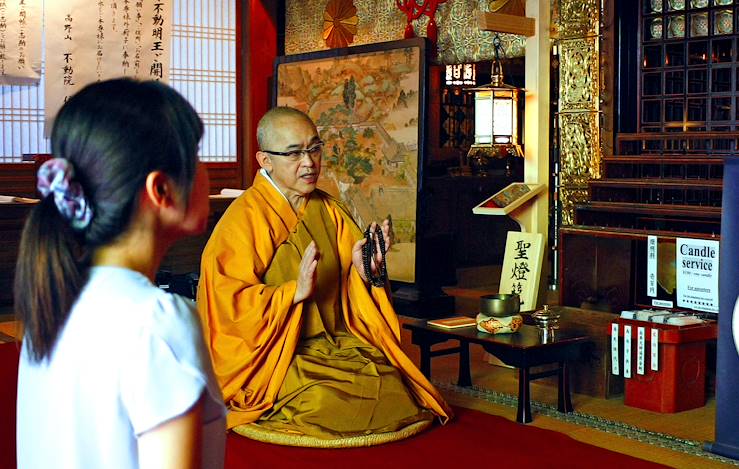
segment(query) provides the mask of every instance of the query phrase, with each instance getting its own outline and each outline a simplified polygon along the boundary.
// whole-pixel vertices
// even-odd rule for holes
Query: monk
[[[253,422],[267,429],[326,439],[399,431],[407,426],[438,417],[444,424],[452,414],[442,397],[401,350],[399,323],[385,287],[374,287],[365,276],[361,249],[366,240],[348,212],[337,200],[315,187],[321,170],[322,143],[313,121],[305,114],[293,108],[277,107],[267,112],[258,124],[257,136],[260,149],[255,156],[261,167],[252,186],[230,205],[215,228],[203,253],[198,299],[206,339],[229,412],[227,419],[228,428]],[[381,230],[386,246],[390,246],[390,228],[387,220],[380,226],[373,222],[372,230]],[[370,262],[373,274],[377,272],[380,257]]]

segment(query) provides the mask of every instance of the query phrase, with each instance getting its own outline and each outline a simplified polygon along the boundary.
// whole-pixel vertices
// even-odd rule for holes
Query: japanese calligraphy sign
[[[66,99],[89,83],[116,77],[129,77],[167,81],[169,76],[172,12],[172,0],[66,0],[62,2],[47,3],[46,12],[46,119],[48,124]]]
[[[41,41],[42,25],[41,0],[0,0],[0,85],[26,85],[36,83],[40,80],[41,64]]]
[[[657,236],[649,235],[647,241],[647,295],[651,297],[657,297],[657,274],[658,256],[657,258],[658,247]]]
[[[544,251],[544,242],[543,235],[539,233],[508,232],[499,289],[500,293],[517,293],[521,299],[521,311],[535,309],[540,281],[540,277]]]

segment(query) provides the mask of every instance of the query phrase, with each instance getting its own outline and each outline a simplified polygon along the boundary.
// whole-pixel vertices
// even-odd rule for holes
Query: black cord
[[[376,287],[383,287],[387,281],[386,260],[386,251],[384,239],[381,228],[377,226],[373,234],[370,224],[364,233],[366,241],[362,248],[362,258],[365,275],[372,285]],[[371,260],[376,257],[377,251],[376,244],[379,244],[381,258],[381,262],[377,266],[377,275],[372,275],[371,264]]]

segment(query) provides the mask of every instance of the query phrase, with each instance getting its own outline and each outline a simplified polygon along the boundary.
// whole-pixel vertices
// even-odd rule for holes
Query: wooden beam
[[[478,14],[478,24],[481,31],[492,31],[532,37],[535,33],[535,19],[527,17],[500,13],[486,12],[482,12]]]

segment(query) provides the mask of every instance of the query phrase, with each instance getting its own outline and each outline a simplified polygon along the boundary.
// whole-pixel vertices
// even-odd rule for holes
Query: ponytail
[[[14,294],[16,312],[25,329],[25,337],[32,361],[41,361],[50,357],[71,310],[88,278],[90,261],[94,251],[113,242],[130,227],[148,174],[154,171],[162,171],[172,178],[186,201],[192,188],[196,170],[198,143],[203,133],[203,124],[193,107],[172,88],[155,81],[140,82],[129,79],[115,79],[88,85],[69,99],[57,113],[51,135],[52,158],[39,168],[37,186],[43,199],[30,213],[22,235],[15,277]]]
[[[28,349],[32,360],[38,362],[50,357],[57,339],[65,323],[73,304],[76,300],[87,276],[87,261],[83,260],[82,251],[75,233],[69,223],[59,212],[52,197],[45,197],[30,213],[22,233],[14,283],[14,298],[16,314],[23,325]]]

